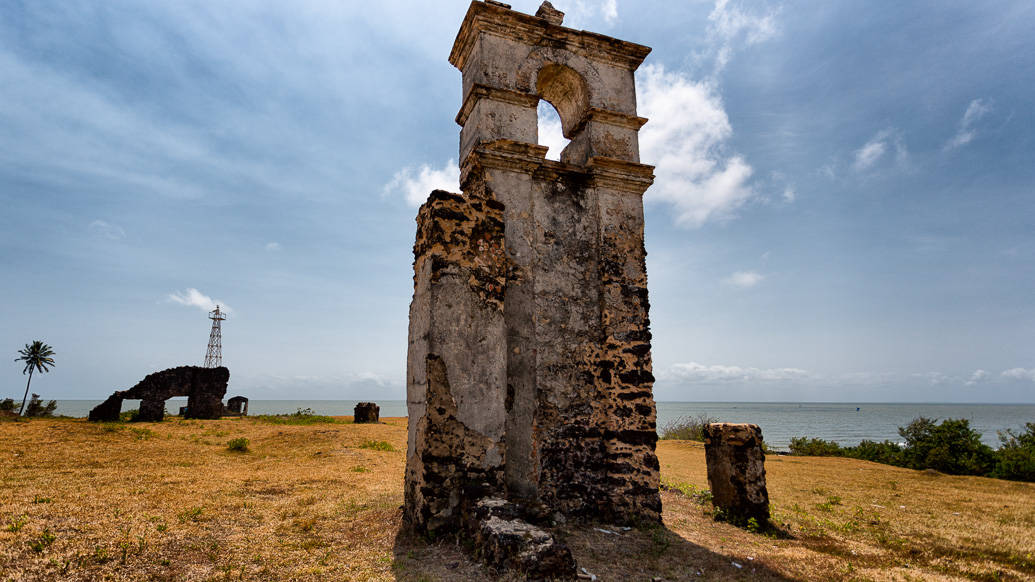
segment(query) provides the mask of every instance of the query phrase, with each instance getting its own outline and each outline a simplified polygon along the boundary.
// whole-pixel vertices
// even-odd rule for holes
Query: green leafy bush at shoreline
[[[45,403],[40,398],[38,394],[33,393],[29,401],[26,405],[23,416],[28,417],[54,417],[53,412],[57,409],[57,404],[56,400],[51,400]]]
[[[257,415],[249,417],[254,420],[273,424],[288,425],[308,425],[330,423],[344,423],[344,421],[328,416],[318,415],[310,408],[299,408],[295,413],[278,415]]]
[[[1035,423],[1025,423],[1026,432],[1018,435],[1011,430],[998,433],[1001,444],[995,455],[996,461],[993,475],[1000,478],[1005,479],[1035,482]]]
[[[834,442],[816,438],[797,437],[791,438],[790,449],[792,454],[804,456],[837,456],[854,458],[919,470],[930,469],[949,474],[986,476],[1012,480],[1035,481],[1035,423],[1026,423],[1026,432],[1018,434],[1010,430],[998,434],[1002,445],[997,451],[981,442],[981,434],[970,427],[967,419],[946,419],[940,423],[924,417],[918,417],[905,427],[899,427],[899,433],[905,441],[904,446],[886,440],[881,443],[865,440],[858,445],[843,447]]]

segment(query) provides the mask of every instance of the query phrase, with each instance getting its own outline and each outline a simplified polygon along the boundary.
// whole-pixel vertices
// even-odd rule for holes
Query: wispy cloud
[[[723,283],[736,287],[743,288],[750,288],[759,284],[765,277],[763,275],[753,271],[738,271],[723,279]]]
[[[1015,380],[1026,380],[1035,382],[1035,368],[1030,369],[1020,368],[1019,367],[1006,370],[1000,375],[1004,377]]]
[[[266,251],[273,252],[279,251],[282,249],[282,245],[278,242],[268,242],[264,247]]]
[[[89,230],[93,233],[111,240],[117,240],[125,238],[126,234],[123,228],[115,224],[110,223],[100,219],[92,221],[89,225]]]
[[[610,26],[618,20],[618,11],[617,0],[572,0],[568,2],[558,1],[553,3],[558,9],[566,12],[565,26],[580,28],[586,27],[592,23],[602,21]]]
[[[708,34],[713,46],[713,75],[716,75],[726,67],[732,57],[736,47],[754,45],[770,39],[780,33],[777,19],[778,8],[763,14],[750,11],[741,6],[728,0],[717,0],[708,18],[709,22]]]
[[[387,196],[400,193],[409,205],[418,206],[424,203],[433,190],[440,189],[452,192],[459,192],[459,168],[454,159],[449,159],[442,168],[433,168],[427,164],[423,164],[418,168],[408,167],[398,171],[384,188],[383,194]]]
[[[206,312],[213,311],[219,304],[221,311],[228,313],[234,311],[224,302],[213,299],[194,288],[189,288],[182,292],[177,291],[168,295],[166,300],[186,306],[196,307]]]
[[[909,155],[900,131],[893,128],[889,128],[880,131],[855,152],[853,167],[856,171],[864,171],[873,167],[884,158],[886,153],[891,155],[892,151],[897,164],[904,165],[908,162]]]
[[[975,370],[971,376],[965,383],[965,384],[969,386],[973,386],[981,383],[985,381],[990,377],[989,373],[982,369]]]
[[[659,372],[659,378],[670,381],[677,381],[687,383],[704,383],[709,384],[720,383],[764,381],[772,382],[785,381],[799,381],[813,376],[809,371],[797,368],[773,368],[765,369],[750,367],[719,365],[706,365],[695,362],[674,364]]]
[[[978,98],[971,101],[959,123],[957,133],[943,146],[946,151],[954,150],[971,142],[977,134],[977,130],[975,124],[992,110],[991,104],[986,100]]]
[[[784,189],[782,197],[784,202],[789,204],[794,202],[797,197],[797,193],[795,188],[790,185],[786,185]]]

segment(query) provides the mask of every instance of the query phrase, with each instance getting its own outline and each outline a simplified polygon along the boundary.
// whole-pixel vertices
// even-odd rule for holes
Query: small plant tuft
[[[196,506],[178,513],[178,518],[181,523],[185,523],[189,521],[194,522],[198,522],[203,512],[203,507],[199,506]]]
[[[56,540],[56,536],[51,533],[49,529],[45,529],[36,539],[29,542],[28,543],[31,549],[40,554]]]
[[[28,521],[27,515],[23,515],[11,519],[6,529],[11,532],[17,532],[21,530]]]
[[[396,449],[389,443],[385,441],[365,440],[357,446],[358,448],[381,451],[388,452],[394,452]]]
[[[245,453],[249,452],[249,446],[250,442],[249,439],[242,437],[230,440],[227,444],[227,449],[231,451]]]

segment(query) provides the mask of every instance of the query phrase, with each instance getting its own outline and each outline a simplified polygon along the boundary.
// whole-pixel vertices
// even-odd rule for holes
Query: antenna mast
[[[226,314],[220,311],[218,304],[215,309],[209,313],[209,318],[213,321],[206,355],[204,363],[204,368],[214,368],[222,366],[221,343],[221,322],[226,319]]]

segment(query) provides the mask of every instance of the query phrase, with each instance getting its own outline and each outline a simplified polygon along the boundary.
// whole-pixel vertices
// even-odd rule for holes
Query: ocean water
[[[722,422],[745,422],[759,424],[767,443],[774,449],[786,449],[792,437],[803,436],[822,438],[844,445],[855,445],[864,439],[902,441],[897,430],[919,416],[937,419],[966,418],[972,427],[982,433],[984,442],[994,447],[998,445],[997,431],[1022,429],[1026,422],[1035,422],[1035,404],[950,404],[928,403],[754,403],[732,402],[657,402],[659,430],[682,417],[708,416]],[[282,414],[308,408],[319,414],[334,416],[352,415],[357,400],[251,400],[249,404],[249,414]],[[57,414],[84,418],[100,400],[58,400]],[[378,400],[382,417],[406,417],[406,403],[402,400]],[[167,412],[176,413],[186,400],[177,398],[168,400]],[[123,410],[134,408],[138,401],[125,401]]]

